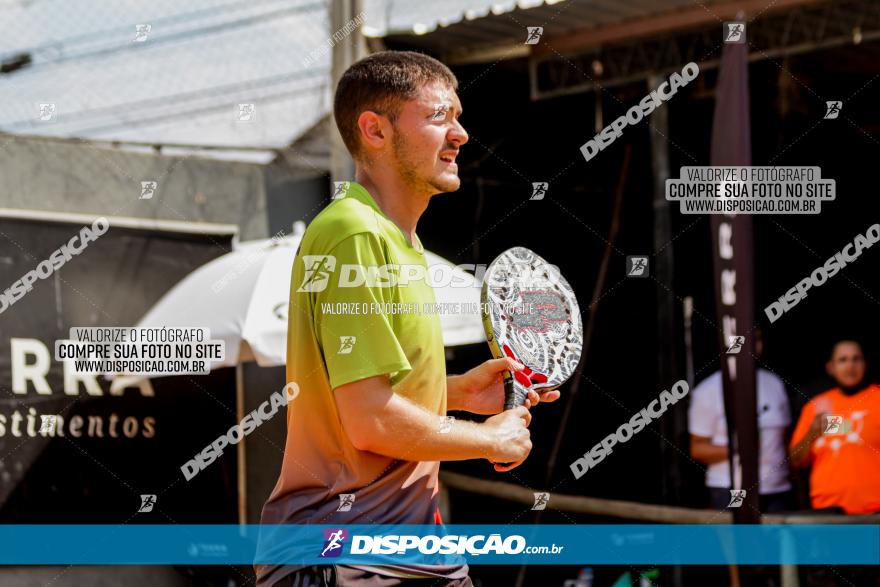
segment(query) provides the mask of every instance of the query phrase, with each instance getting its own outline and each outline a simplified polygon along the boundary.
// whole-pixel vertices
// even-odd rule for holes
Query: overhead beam
[[[695,6],[660,15],[654,15],[613,24],[550,39],[546,42],[534,46],[532,55],[536,57],[556,53],[565,53],[616,42],[632,40],[636,38],[661,34],[674,31],[716,23],[721,26],[720,20],[733,20],[739,12],[750,15],[825,2],[829,0],[778,0],[768,8],[767,0],[739,0],[725,3]]]
[[[611,44],[570,52],[562,58],[556,55],[529,59],[530,89],[532,100],[538,100],[608,88],[642,80],[653,74],[667,74],[678,69],[687,61],[698,61],[701,71],[717,67],[718,60],[709,58],[716,54],[720,42],[718,36],[711,33],[712,26],[685,30],[677,34],[644,38],[627,43]],[[880,36],[880,13],[869,0],[845,0],[831,4],[818,4],[786,10],[753,21],[747,31],[750,52],[747,59],[751,62],[878,40]],[[595,79],[587,73],[596,61],[604,65],[604,73]],[[578,75],[565,77],[565,72],[578,71]]]
[[[490,47],[463,52],[458,51],[444,56],[443,61],[448,65],[463,65],[479,63],[490,63],[504,60],[522,58],[530,56],[529,46],[522,43],[507,43],[509,44],[498,45]]]

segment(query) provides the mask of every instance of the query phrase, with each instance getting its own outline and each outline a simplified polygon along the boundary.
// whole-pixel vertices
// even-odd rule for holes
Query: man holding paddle
[[[424,249],[416,233],[416,224],[433,196],[460,188],[455,159],[468,137],[458,119],[461,114],[456,78],[446,66],[419,53],[387,51],[371,55],[350,67],[338,82],[333,111],[339,131],[356,164],[356,182],[316,217],[305,233],[293,267],[289,316],[287,378],[303,391],[288,407],[288,434],[280,477],[263,510],[262,524],[438,524],[438,461],[485,458],[500,472],[521,465],[531,450],[528,407],[559,398],[559,391],[529,392],[523,405],[504,412],[503,372],[524,369],[510,357],[489,360],[462,375],[447,377],[439,315],[363,313],[341,314],[321,312],[330,303],[362,308],[392,304],[434,304],[435,297],[427,278],[389,287],[349,286],[338,275],[340,267],[426,266]],[[418,578],[425,587],[471,586],[467,566],[323,566],[257,565],[258,586],[339,585],[376,586],[409,585]],[[447,419],[448,409],[491,415],[483,424]]]

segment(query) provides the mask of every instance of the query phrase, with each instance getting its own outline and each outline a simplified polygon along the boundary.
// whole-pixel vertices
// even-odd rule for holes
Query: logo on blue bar
[[[347,531],[343,529],[324,529],[324,546],[319,557],[324,558],[332,558],[339,557],[343,551],[343,544],[348,536]]]

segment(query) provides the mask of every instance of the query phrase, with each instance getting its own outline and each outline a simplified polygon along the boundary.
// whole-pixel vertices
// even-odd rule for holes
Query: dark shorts
[[[417,579],[403,579],[381,575],[342,565],[321,565],[304,568],[294,572],[275,583],[272,587],[425,587],[473,587],[471,580],[467,577],[460,579],[433,578]]]
[[[793,492],[790,490],[784,492],[759,495],[759,508],[762,513],[774,513],[786,511],[791,511],[793,508]],[[726,509],[730,501],[730,493],[729,489],[709,487],[710,497],[710,507],[721,510]]]

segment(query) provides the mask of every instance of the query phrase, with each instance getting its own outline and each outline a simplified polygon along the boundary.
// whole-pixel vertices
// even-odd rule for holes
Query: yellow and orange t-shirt
[[[355,448],[343,428],[333,390],[345,384],[379,375],[387,375],[393,391],[438,416],[446,415],[447,401],[445,353],[439,315],[422,313],[421,308],[436,301],[428,278],[425,251],[418,237],[412,241],[383,213],[369,192],[361,185],[351,181],[347,194],[328,205],[310,224],[301,241],[292,272],[287,347],[287,381],[297,383],[301,393],[287,408],[287,436],[280,476],[262,511],[261,524],[432,524],[438,521],[439,463],[396,459]],[[457,579],[467,576],[468,565],[409,565],[405,567],[384,566],[370,569],[381,575]],[[255,564],[258,587],[272,585],[297,569],[297,565]],[[340,507],[342,495],[351,496],[348,507]],[[407,279],[389,279],[407,271]],[[416,307],[419,311],[394,311]]]
[[[814,397],[804,408],[789,444],[793,447],[801,441],[808,432],[815,415],[825,413],[832,417],[840,417],[823,423],[823,434],[810,446],[810,457],[812,464],[810,487],[812,507],[816,509],[832,507],[839,507],[849,514],[871,513],[880,511],[880,386],[873,384],[852,396],[844,395],[838,387]]]

